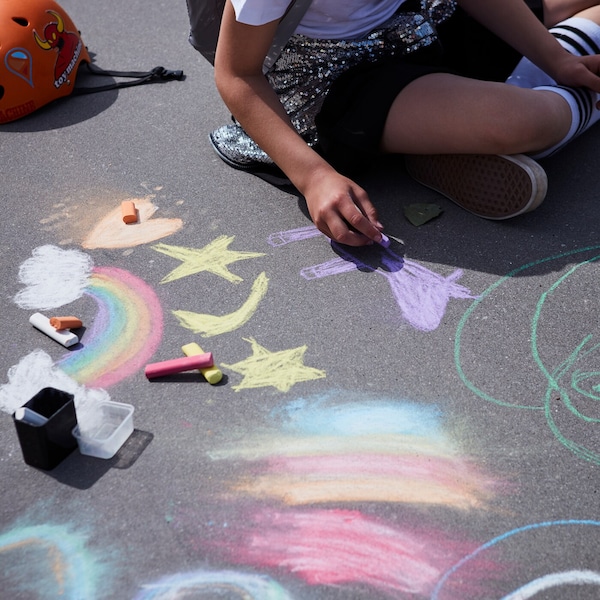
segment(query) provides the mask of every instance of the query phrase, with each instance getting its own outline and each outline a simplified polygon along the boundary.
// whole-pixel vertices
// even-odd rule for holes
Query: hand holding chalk
[[[382,233],[381,234],[382,238],[380,242],[379,243],[382,247],[387,248],[391,246],[393,240],[399,243],[400,244],[404,245],[404,241],[399,238],[394,236],[388,236]]]

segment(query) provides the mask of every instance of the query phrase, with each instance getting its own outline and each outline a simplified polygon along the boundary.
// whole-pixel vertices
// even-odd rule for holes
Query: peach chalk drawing
[[[82,243],[82,247],[86,249],[111,248],[127,248],[146,244],[171,235],[183,228],[183,221],[179,219],[151,218],[158,209],[149,198],[133,198],[128,200],[134,202],[139,216],[139,222],[127,224],[123,222],[121,205],[120,204],[100,221],[96,227],[90,232]]]
[[[201,335],[204,337],[209,337],[233,331],[244,325],[255,313],[261,301],[266,295],[268,288],[269,280],[264,272],[258,276],[254,282],[249,296],[242,306],[234,312],[221,316],[210,315],[181,310],[172,311],[179,321],[181,326]]]
[[[236,391],[265,387],[273,387],[282,392],[287,392],[297,383],[325,378],[325,371],[304,365],[304,355],[307,349],[307,345],[281,351],[272,352],[262,346],[254,338],[243,338],[252,345],[252,355],[244,360],[234,364],[222,364],[226,368],[244,376],[241,383],[232,387]]]
[[[238,261],[262,257],[264,253],[247,252],[230,250],[229,246],[236,237],[222,235],[217,238],[202,248],[198,249],[160,244],[151,247],[156,251],[181,261],[183,263],[162,279],[160,283],[167,283],[188,276],[203,272],[209,272],[221,277],[232,283],[238,283],[244,280],[229,270],[227,266]]]

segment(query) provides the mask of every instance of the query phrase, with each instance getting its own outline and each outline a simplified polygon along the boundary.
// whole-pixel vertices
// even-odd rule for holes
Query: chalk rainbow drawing
[[[292,596],[281,586],[269,576],[224,570],[218,571],[210,571],[200,570],[193,572],[173,575],[165,577],[153,583],[143,585],[141,591],[135,596],[134,600],[172,600],[179,598],[191,597],[191,593],[198,592],[203,595],[210,592],[219,597],[235,593],[242,600],[293,600]]]
[[[529,329],[522,338],[528,342],[533,362],[537,367],[547,388],[539,390],[537,400],[535,390],[526,394],[533,401],[526,405],[516,403],[498,393],[488,393],[466,375],[470,353],[465,352],[466,328],[472,316],[482,314],[485,320],[477,320],[479,330],[485,322],[491,327],[494,323],[484,312],[486,308],[494,308],[495,292],[501,288],[504,305],[510,290],[509,284],[517,285],[516,276],[545,263],[567,259],[583,253],[596,254],[600,246],[593,246],[556,255],[524,265],[512,271],[494,283],[468,308],[459,324],[455,340],[455,365],[464,384],[480,398],[503,407],[543,412],[548,426],[558,441],[577,456],[595,464],[600,464],[600,453],[596,445],[574,439],[576,432],[580,432],[581,440],[596,439],[590,433],[592,429],[597,429],[600,423],[600,375],[599,354],[600,346],[593,334],[586,334],[575,347],[562,349],[562,357],[555,365],[547,365],[542,356],[542,348],[549,343],[541,333],[544,317],[553,325],[551,320],[553,295],[564,292],[575,277],[586,269],[595,268],[600,255],[595,255],[569,268],[548,288],[544,290],[533,302],[530,313]],[[496,367],[506,364],[508,370],[518,366],[510,363],[510,357],[498,353]],[[566,309],[570,317],[576,305],[572,304]],[[523,307],[524,299],[522,294],[517,296],[519,304]],[[502,318],[502,331],[506,330],[506,324]],[[486,336],[478,336],[485,344]],[[569,430],[569,434],[563,433],[563,427]],[[554,334],[552,339],[562,339]],[[593,298],[597,297],[594,289]]]
[[[528,536],[537,540],[545,532],[556,535],[548,545],[544,546],[546,563],[550,553],[556,553],[557,566],[559,571],[536,577],[507,595],[503,596],[503,600],[528,600],[547,590],[578,585],[590,585],[600,589],[600,572],[587,569],[566,567],[570,552],[568,538],[560,534],[566,529],[580,529],[582,536],[576,536],[576,545],[594,530],[596,535],[600,534],[600,522],[593,520],[577,520],[573,519],[535,523],[514,529],[492,539],[465,556],[448,570],[438,581],[431,595],[431,600],[443,600],[454,597],[450,590],[455,582],[459,582],[464,574],[470,570],[473,560],[479,560],[486,552],[511,542],[528,548]],[[582,548],[586,560],[590,560],[589,543]],[[529,568],[536,572],[536,561],[533,556],[528,562]]]
[[[215,460],[245,460],[251,464],[250,474],[234,483],[231,489],[237,494],[265,499],[275,499],[291,506],[330,503],[387,502],[442,507],[460,510],[485,509],[494,495],[497,482],[478,468],[474,461],[462,455],[457,445],[443,429],[439,408],[392,399],[365,400],[363,396],[349,392],[337,391],[292,402],[273,417],[281,420],[281,429],[247,436],[230,447],[213,450],[208,454]]]
[[[101,585],[104,593],[111,587],[106,576],[111,572],[108,563],[89,549],[87,536],[83,533],[75,531],[70,525],[48,524],[17,526],[0,534],[0,554],[3,564],[3,593],[11,594],[11,590],[32,595],[27,597],[63,598],[67,600],[94,600]],[[21,551],[26,552],[28,560],[24,560]]]
[[[172,520],[193,549],[204,557],[261,570],[285,572],[312,586],[368,586],[395,597],[404,593],[426,598],[444,572],[478,546],[466,533],[448,534],[426,520],[428,508],[465,514],[492,510],[492,500],[502,483],[483,471],[465,455],[443,424],[439,408],[391,399],[379,400],[354,392],[341,390],[288,403],[271,413],[268,425],[209,452],[212,461],[230,461],[238,476],[229,475],[221,493],[200,500],[203,512],[183,508]],[[484,566],[482,561],[463,582],[478,589],[478,580],[494,578],[500,570],[489,558]],[[374,516],[375,505],[402,505],[401,517],[388,522],[385,517]],[[465,598],[465,587],[455,597]]]
[[[85,333],[83,347],[64,356],[58,364],[64,371],[80,383],[84,383],[89,387],[107,388],[134,374],[145,365],[157,349],[162,338],[163,328],[163,315],[160,303],[153,289],[141,279],[122,269],[110,267],[94,267],[85,294],[95,300],[99,309],[92,325]]]
[[[89,387],[110,387],[142,368],[153,354],[161,341],[163,329],[163,314],[161,305],[153,289],[141,279],[122,269],[110,267],[95,267],[90,256],[78,250],[65,250],[49,244],[35,249],[19,270],[19,279],[25,286],[14,298],[16,304],[23,308],[55,309],[87,295],[96,302],[98,310],[93,323],[84,333],[81,344],[73,347],[59,362],[60,368],[77,382],[85,384]]]
[[[418,330],[431,331],[438,327],[445,313],[448,302],[451,298],[464,299],[471,299],[475,298],[467,288],[455,282],[463,275],[462,270],[457,269],[447,277],[440,275],[415,262],[403,258],[390,249],[379,247],[379,265],[368,264],[357,256],[357,251],[351,251],[346,247],[331,241],[332,246],[339,256],[322,264],[303,268],[300,275],[308,280],[360,270],[374,272],[383,276],[388,282],[395,300],[405,320]],[[268,239],[269,245],[276,247],[322,235],[313,225],[308,227],[272,234]]]
[[[386,521],[358,510],[344,509],[329,509],[281,510],[266,508],[228,519],[225,535],[230,539],[220,539],[222,558],[238,564],[269,571],[286,572],[311,586],[355,586],[368,587],[396,598],[402,597],[427,598],[439,579],[454,562],[474,548],[475,544],[456,539],[434,528],[415,528]],[[463,580],[463,591],[455,596],[456,600],[471,597],[464,594],[465,588],[478,589],[476,579],[491,565],[480,562]],[[211,531],[212,537],[219,534]]]

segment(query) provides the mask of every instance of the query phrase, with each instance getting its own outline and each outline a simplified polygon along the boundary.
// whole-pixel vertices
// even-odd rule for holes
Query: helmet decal
[[[78,95],[145,83],[184,79],[183,71],[171,71],[158,66],[147,72],[123,72],[102,70],[94,65],[77,27],[65,10],[54,0],[0,0],[0,125],[25,117],[51,102],[74,94]],[[81,64],[87,65],[89,73],[105,76],[134,78],[136,80],[92,87],[75,86]]]
[[[32,58],[30,52],[25,48],[14,48],[9,50],[5,56],[5,65],[8,71],[21,78],[27,82],[32,87],[34,88],[32,66]]]
[[[57,89],[66,83],[71,84],[69,76],[77,64],[82,51],[83,45],[78,33],[65,31],[64,22],[59,13],[55,11],[49,10],[47,12],[56,18],[56,22],[50,22],[44,28],[44,39],[34,30],[33,33],[35,40],[40,48],[49,51],[57,51],[56,61],[54,71],[54,85]]]
[[[46,12],[57,17],[57,23],[50,23],[44,27],[44,33],[45,39],[40,38],[38,34],[34,30],[34,36],[39,46],[43,49],[48,50],[59,45],[60,41],[60,36],[64,31],[64,21],[57,12],[49,10]]]
[[[77,27],[68,14],[55,0],[0,0],[0,125],[22,118],[50,103],[73,93],[79,66],[83,63],[90,63],[91,59]]]

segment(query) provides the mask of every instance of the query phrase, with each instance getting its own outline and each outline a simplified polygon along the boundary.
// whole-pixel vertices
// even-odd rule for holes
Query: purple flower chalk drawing
[[[450,298],[475,299],[470,290],[456,282],[464,273],[458,268],[446,278],[413,261],[405,259],[388,248],[381,247],[381,254],[377,268],[368,264],[350,252],[347,247],[331,242],[338,257],[324,263],[304,268],[300,272],[301,276],[308,280],[316,279],[358,270],[376,272],[386,278],[404,319],[417,330],[432,331],[438,327],[445,313],[446,307]],[[310,226],[272,234],[268,239],[269,245],[276,247],[322,235],[316,227]]]

